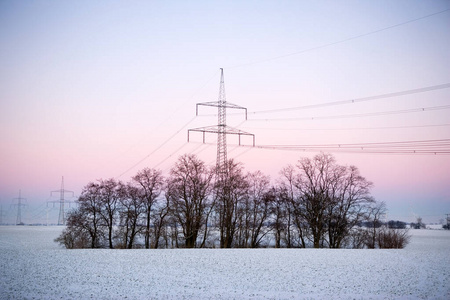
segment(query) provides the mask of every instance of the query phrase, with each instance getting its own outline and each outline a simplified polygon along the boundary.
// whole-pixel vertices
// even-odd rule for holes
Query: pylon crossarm
[[[203,133],[203,143],[205,143],[205,133],[212,133],[216,134],[220,132],[224,134],[229,134],[238,135],[239,137],[239,145],[241,145],[240,136],[243,135],[248,136],[252,136],[253,138],[253,146],[255,146],[255,135],[244,131],[240,130],[227,126],[226,125],[224,130],[223,128],[221,132],[218,126],[207,126],[209,127],[205,127],[190,129],[188,131],[188,142],[190,141],[190,137],[189,133],[192,131],[195,132],[199,132]]]
[[[237,105],[232,103],[226,102],[222,104],[221,105],[219,101],[215,101],[211,102],[207,102],[197,103],[196,106],[196,116],[198,116],[198,106],[204,106],[217,107],[220,105],[225,108],[240,109],[246,110],[245,111],[245,117],[247,121],[247,108],[240,106]]]
[[[188,134],[190,131],[203,132],[214,133],[223,132],[226,134],[230,134],[249,135],[255,135],[235,128],[229,126],[225,126],[221,128],[219,126],[215,125],[213,126],[202,127],[198,128],[188,129]]]

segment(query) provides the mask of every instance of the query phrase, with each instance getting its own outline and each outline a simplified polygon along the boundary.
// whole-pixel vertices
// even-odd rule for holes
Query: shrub
[[[392,248],[399,249],[404,248],[409,242],[411,237],[409,233],[408,229],[402,229],[388,228],[384,227],[378,231],[377,238],[377,243],[379,248],[390,249],[394,249]]]

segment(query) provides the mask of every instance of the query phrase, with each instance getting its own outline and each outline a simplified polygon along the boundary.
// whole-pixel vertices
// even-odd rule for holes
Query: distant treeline
[[[295,166],[288,166],[282,169],[276,183],[272,184],[269,177],[258,171],[245,173],[242,164],[232,160],[228,161],[224,170],[209,167],[195,155],[182,155],[170,170],[169,176],[164,177],[161,171],[149,168],[140,171],[127,183],[111,179],[87,183],[77,201],[77,208],[68,213],[66,228],[56,241],[68,248],[202,248],[208,247],[233,248],[283,247],[290,248],[401,248],[405,246],[409,237],[401,221],[383,226],[381,221],[387,211],[384,202],[376,202],[370,194],[371,182],[362,177],[355,166],[342,166],[337,164],[333,156],[328,154],[319,154],[312,158],[301,158]]]

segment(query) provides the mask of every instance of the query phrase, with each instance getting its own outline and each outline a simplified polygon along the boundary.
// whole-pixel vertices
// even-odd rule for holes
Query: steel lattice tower
[[[226,98],[225,94],[224,79],[223,70],[221,67],[221,74],[219,95],[218,106],[218,130],[217,153],[217,159],[216,163],[217,167],[217,171],[221,179],[226,172],[227,153],[226,132]]]
[[[59,193],[60,195],[60,200],[58,201],[48,201],[54,203],[58,203],[60,204],[58,221],[58,225],[65,225],[65,210],[64,206],[65,202],[70,203],[70,201],[66,201],[64,198],[65,193],[71,193],[73,198],[74,194],[74,192],[73,191],[69,191],[64,189],[64,177],[62,177],[61,188],[60,190],[52,191],[50,196],[52,196],[54,192],[55,193]]]
[[[253,136],[253,146],[255,146],[255,138],[254,134],[249,133],[230,127],[226,125],[226,109],[229,108],[245,110],[245,117],[247,120],[247,109],[243,107],[227,102],[226,99],[224,81],[223,68],[221,68],[221,74],[219,94],[219,99],[215,102],[196,103],[196,115],[198,115],[198,106],[210,106],[218,108],[218,125],[198,128],[188,130],[188,143],[189,141],[189,135],[190,131],[203,132],[203,143],[205,143],[205,133],[217,133],[218,137],[217,142],[217,159],[216,163],[217,173],[220,181],[226,177],[227,169],[226,165],[227,163],[227,142],[226,138],[227,134],[239,135],[239,146],[240,144],[240,139],[241,135]]]
[[[17,205],[17,212],[16,225],[24,225],[22,221],[21,207],[24,206],[26,206],[26,204],[22,203],[22,200],[26,200],[26,199],[21,197],[21,190],[19,190],[19,197],[17,198],[12,199],[18,201],[18,203],[14,205]]]

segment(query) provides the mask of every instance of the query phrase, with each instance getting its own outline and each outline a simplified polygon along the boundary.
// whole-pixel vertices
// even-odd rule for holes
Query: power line
[[[260,149],[285,151],[308,152],[322,152],[345,153],[387,154],[412,155],[450,155],[450,139],[441,139],[439,140],[425,140],[407,141],[389,142],[367,143],[342,143],[333,144],[289,145],[258,145],[252,146],[242,145],[239,147],[255,148]]]
[[[336,144],[330,144],[310,145],[308,146],[315,147],[319,146],[324,147],[325,146],[336,147],[376,147],[384,147],[389,145],[395,147],[402,147],[406,146],[419,144],[420,145],[431,146],[438,145],[442,143],[446,145],[450,145],[450,139],[440,139],[438,140],[430,140],[408,141],[404,141],[386,142],[358,143]],[[265,146],[288,147],[305,147],[305,145],[267,145]]]
[[[280,150],[303,151],[325,151],[329,152],[366,153],[395,154],[431,154],[435,155],[440,154],[450,154],[450,139],[442,139],[440,140],[428,140],[410,141],[390,142],[368,143],[336,144],[299,145],[269,145],[255,146],[259,148]]]
[[[409,109],[402,110],[388,111],[369,113],[354,114],[340,115],[308,117],[284,118],[268,118],[252,119],[248,119],[248,121],[285,121],[308,120],[314,120],[335,119],[350,118],[369,117],[390,115],[411,113],[420,112],[439,110],[450,109],[450,105],[445,105],[443,106],[425,107]]]
[[[340,105],[357,103],[382,99],[414,94],[426,92],[443,89],[450,88],[450,83],[441,84],[425,87],[407,90],[371,96],[346,100],[329,102],[318,104],[307,105],[294,107],[266,110],[257,111],[249,112],[249,114],[254,114],[273,113],[289,111],[298,110],[318,108]]]
[[[270,130],[279,131],[338,131],[361,130],[379,130],[390,129],[388,130],[395,129],[403,129],[420,128],[441,127],[450,126],[450,124],[433,124],[429,125],[421,125],[399,126],[391,126],[369,127],[357,127],[335,128],[269,128],[255,127],[251,127],[245,126],[245,128],[252,129]]]
[[[264,110],[256,111],[251,111],[247,113],[251,115],[270,113],[291,112],[297,110],[301,110],[318,108],[334,106],[350,104],[383,99],[390,98],[398,97],[408,95],[450,88],[450,82],[442,84],[413,89],[394,92],[381,94],[358,98],[336,101],[327,102],[323,103],[284,108]],[[218,116],[215,114],[201,115],[204,116]],[[239,113],[229,115],[236,115]]]
[[[116,177],[119,178],[134,168],[140,164],[160,149],[172,139],[186,127],[197,117],[194,117],[185,124],[178,130],[150,153],[144,157],[136,163],[120,174],[120,175]]]
[[[189,121],[180,129],[167,139],[150,153],[126,170],[120,174],[117,178],[121,177],[137,166],[139,165],[149,157],[152,155],[161,148],[180,132],[187,126],[195,119],[195,117]],[[213,75],[208,77],[208,78],[203,85],[192,93],[190,97],[186,98],[186,99],[182,104],[178,105],[176,109],[171,112],[173,113],[169,116],[158,125],[154,128],[154,131],[158,129],[160,127],[171,118],[172,118],[175,113],[179,110],[180,110],[182,106],[190,100],[206,86],[207,86],[212,79],[216,76],[217,72],[216,70]]]
[[[329,43],[306,49],[291,53],[264,59],[253,61],[254,62],[245,63],[229,67],[226,68],[228,69],[236,68],[240,67],[252,65],[266,62],[280,59],[309,52],[312,51],[321,49],[325,48],[350,41],[360,38],[379,33],[388,30],[398,27],[434,16],[450,11],[450,8],[445,10],[430,14],[403,22],[393,25],[382,28],[372,31],[357,35],[344,39]]]
[[[168,159],[174,155],[178,152],[188,144],[186,141],[185,143],[183,143],[181,147],[180,147],[170,154],[164,159],[154,166],[154,168],[156,168],[166,161]]]
[[[324,107],[348,104],[375,100],[396,97],[413,94],[426,92],[436,90],[445,89],[450,87],[450,83],[443,84],[414,89],[377,95],[367,97],[338,101],[323,103],[319,104],[277,109],[249,112],[249,114],[255,114],[272,113],[289,111]],[[315,117],[285,118],[279,118],[249,119],[249,121],[283,121],[306,120],[334,119],[378,116],[419,112],[435,110],[449,109],[450,105],[440,106],[422,108],[418,108],[403,110],[356,114]],[[194,120],[195,116],[181,128],[151,152],[118,176],[119,178],[140,164],[160,149]],[[406,126],[392,127],[388,127],[372,128],[375,129],[406,128],[428,127],[435,126],[447,126],[450,124],[443,124],[441,125]],[[208,131],[203,128],[202,132],[216,132],[218,128],[212,128]],[[243,134],[238,129],[235,134]],[[320,129],[301,129],[304,130],[322,130]],[[279,129],[282,130],[294,130],[292,129]],[[330,130],[340,130],[338,129],[327,129]],[[363,129],[371,129],[369,128],[360,128]],[[238,125],[241,125],[244,121]]]

